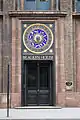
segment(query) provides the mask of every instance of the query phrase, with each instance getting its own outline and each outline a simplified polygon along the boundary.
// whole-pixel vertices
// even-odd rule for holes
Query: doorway
[[[54,103],[53,96],[54,92],[53,85],[54,87],[53,76],[53,61],[49,61],[51,60],[47,61],[46,60],[44,61],[36,61],[38,60],[27,61],[25,60],[23,64],[23,73],[22,77],[23,75],[22,79],[23,77],[22,82],[22,106],[47,106],[52,105],[50,106],[54,105]],[[55,98],[55,95],[54,96]]]

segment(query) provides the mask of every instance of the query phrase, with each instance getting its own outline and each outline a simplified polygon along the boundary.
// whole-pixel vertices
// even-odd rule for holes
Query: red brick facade
[[[80,105],[80,74],[79,76],[80,68],[80,58],[79,54],[80,50],[80,33],[79,35],[80,29],[80,15],[72,11],[72,0],[60,0],[60,11],[54,11],[54,6],[52,2],[51,9],[52,11],[39,12],[37,11],[24,11],[23,8],[23,0],[21,0],[22,4],[20,10],[15,10],[15,0],[3,0],[3,11],[4,12],[0,11],[0,58],[0,107],[6,107],[7,81],[7,67],[8,61],[10,64],[10,106],[12,107],[21,106],[21,48],[21,36],[22,32],[21,27],[21,22],[24,21],[30,22],[31,21],[42,21],[51,23],[55,20],[55,68],[56,88],[56,106],[69,107],[79,107]],[[71,82],[72,84],[70,87],[66,85],[66,82]]]

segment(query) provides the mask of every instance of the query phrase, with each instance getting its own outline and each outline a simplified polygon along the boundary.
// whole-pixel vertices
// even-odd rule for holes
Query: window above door
[[[30,11],[35,10],[43,10],[41,11],[48,10],[60,10],[60,0],[16,0],[17,4],[16,2],[17,5],[17,9],[20,10],[24,10],[28,11],[27,10],[29,11],[32,10]]]
[[[74,0],[73,3],[73,10],[76,12],[80,12],[80,0]]]
[[[24,0],[24,10],[50,10],[50,8],[51,0]]]

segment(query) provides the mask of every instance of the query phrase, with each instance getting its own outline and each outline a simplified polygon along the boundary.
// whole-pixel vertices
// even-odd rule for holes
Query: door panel
[[[40,90],[39,97],[39,105],[43,105],[46,106],[44,105],[49,105],[50,101],[49,103],[49,90]]]
[[[51,101],[52,97],[51,82],[52,80],[51,73],[52,75],[51,70],[51,62],[53,61],[25,61],[24,66],[25,71],[24,74],[25,72],[24,77],[25,75],[24,80],[26,82],[23,82],[25,87],[24,88],[24,104],[27,105],[43,105],[43,106],[47,105],[51,105],[52,99]]]
[[[27,104],[30,105],[37,105],[37,91],[35,90],[28,90],[28,98],[27,96],[28,101]]]
[[[39,90],[40,88],[39,97],[39,104],[42,105],[46,105],[47,104],[48,105],[50,103],[49,98],[49,88],[50,90],[49,85],[49,75],[50,77],[48,70],[49,69],[48,66],[49,68],[48,62],[45,62],[44,64],[43,60],[41,63],[40,61],[40,85]]]
[[[28,79],[27,80],[28,88],[29,90],[33,90],[37,89],[37,73],[36,75],[37,71],[37,64],[34,62],[31,62],[27,63],[27,71],[28,71],[27,75]]]
[[[37,73],[36,75],[37,71],[37,63],[34,61],[31,62],[30,60],[28,63],[27,61],[27,99],[26,97],[27,101],[27,104],[30,105],[37,105]]]
[[[48,89],[49,87],[49,81],[48,77],[49,79],[48,67],[46,67],[43,65],[44,66],[40,66],[40,89]]]

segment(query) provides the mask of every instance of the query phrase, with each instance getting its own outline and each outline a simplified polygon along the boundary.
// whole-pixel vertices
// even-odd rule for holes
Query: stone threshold
[[[20,107],[15,107],[15,109],[61,109],[63,107],[57,106],[24,106]]]

